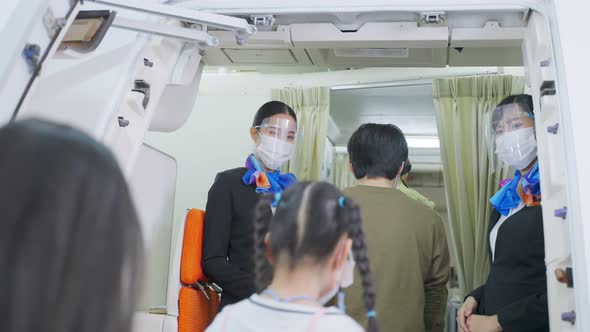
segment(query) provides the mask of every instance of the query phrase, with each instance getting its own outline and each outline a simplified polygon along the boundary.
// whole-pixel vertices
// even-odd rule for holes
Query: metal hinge
[[[273,25],[276,21],[276,20],[273,15],[252,15],[250,17],[252,24],[258,27],[269,27]]]
[[[426,24],[438,24],[443,23],[446,17],[446,13],[444,12],[424,12],[420,14],[422,19],[422,22]]]
[[[43,23],[49,37],[52,38],[66,25],[66,18],[56,18],[51,8],[48,8],[43,17]]]

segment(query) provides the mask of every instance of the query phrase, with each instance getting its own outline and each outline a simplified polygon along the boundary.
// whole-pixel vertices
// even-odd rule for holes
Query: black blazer
[[[547,288],[544,244],[543,221],[541,207],[526,207],[507,219],[499,229],[495,247],[495,259],[491,262],[489,276],[485,284],[475,290],[471,294],[478,302],[477,314],[490,316],[496,314],[504,331],[532,331],[536,332],[549,331],[547,296]],[[488,235],[500,218],[500,214],[494,210],[490,222]],[[488,246],[490,261],[492,256],[490,246]]]
[[[202,264],[204,272],[211,280],[223,289],[221,307],[246,299],[255,292],[254,281],[254,222],[253,217],[258,198],[255,185],[245,185],[242,180],[242,176],[246,173],[247,168],[237,168],[219,173],[209,192],[204,227]]]

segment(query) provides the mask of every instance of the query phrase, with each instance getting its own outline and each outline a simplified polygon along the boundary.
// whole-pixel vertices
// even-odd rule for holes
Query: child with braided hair
[[[330,184],[319,182],[305,182],[294,185],[282,194],[262,196],[255,211],[255,231],[254,238],[257,294],[236,304],[225,307],[207,331],[211,332],[256,331],[364,331],[361,326],[345,314],[342,288],[352,285],[355,263],[359,270],[368,320],[368,332],[378,332],[375,308],[376,296],[369,264],[359,208],[353,201],[343,196],[340,191]],[[337,294],[340,308],[324,306]],[[276,206],[274,216],[268,206]]]

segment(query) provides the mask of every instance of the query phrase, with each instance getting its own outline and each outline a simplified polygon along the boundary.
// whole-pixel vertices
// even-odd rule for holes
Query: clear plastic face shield
[[[510,166],[518,170],[524,169],[528,166],[536,159],[537,153],[537,147],[535,135],[534,113],[522,104],[513,103],[497,107],[493,112],[490,112],[486,118],[485,124],[488,147],[488,151],[491,163],[490,166],[492,171],[496,171],[506,166]]]
[[[256,155],[261,162],[269,169],[276,170],[282,166],[290,159],[292,155],[298,140],[297,124],[294,120],[280,117],[271,117],[264,120],[260,125],[255,127],[258,135],[256,151]]]

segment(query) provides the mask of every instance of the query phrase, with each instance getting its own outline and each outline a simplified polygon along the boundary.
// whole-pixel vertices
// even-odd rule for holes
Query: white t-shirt
[[[233,305],[225,307],[221,313],[217,315],[213,323],[207,328],[206,332],[304,332],[323,331],[356,332],[364,331],[362,327],[351,318],[334,307],[321,308],[292,303],[281,302],[254,294],[249,298]]]

